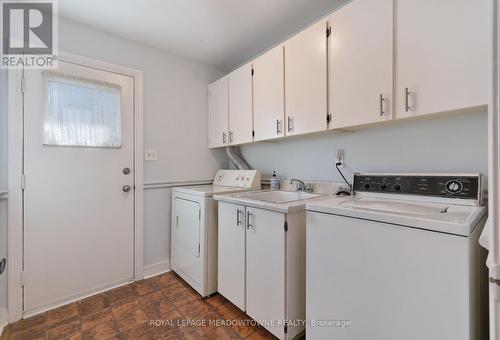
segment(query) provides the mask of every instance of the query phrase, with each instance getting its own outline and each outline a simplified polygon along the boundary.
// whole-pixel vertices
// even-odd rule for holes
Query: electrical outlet
[[[156,149],[145,149],[145,161],[157,161],[158,159],[158,150]]]
[[[336,163],[341,163],[340,166],[342,168],[344,168],[344,163],[345,153],[343,149],[337,149],[336,154]]]

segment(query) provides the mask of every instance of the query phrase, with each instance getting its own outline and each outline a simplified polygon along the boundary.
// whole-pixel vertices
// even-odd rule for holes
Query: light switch
[[[145,161],[157,161],[158,159],[158,149],[145,149]]]

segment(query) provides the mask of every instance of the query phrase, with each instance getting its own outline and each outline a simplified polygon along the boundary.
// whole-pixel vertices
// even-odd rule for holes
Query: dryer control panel
[[[261,189],[261,179],[259,171],[255,170],[218,170],[213,183],[214,186],[224,186],[241,188],[252,189]]]
[[[354,191],[361,192],[386,193],[396,194],[419,195],[453,198],[472,199],[479,200],[481,192],[481,175],[477,174],[411,174],[402,174],[398,175],[388,174],[355,174],[353,187]]]

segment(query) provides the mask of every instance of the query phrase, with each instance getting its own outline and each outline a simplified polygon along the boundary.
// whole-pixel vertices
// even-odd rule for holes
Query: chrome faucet
[[[295,182],[297,183],[296,187],[296,191],[300,191],[311,192],[313,191],[312,187],[310,184],[306,184],[301,180],[292,178],[290,181],[290,184],[294,184],[292,183]]]

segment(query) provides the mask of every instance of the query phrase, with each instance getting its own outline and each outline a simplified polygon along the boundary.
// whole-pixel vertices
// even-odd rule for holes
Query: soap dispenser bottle
[[[272,191],[274,191],[279,190],[280,184],[279,179],[276,174],[276,171],[273,171],[273,174],[270,180],[270,186]]]

